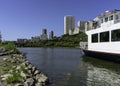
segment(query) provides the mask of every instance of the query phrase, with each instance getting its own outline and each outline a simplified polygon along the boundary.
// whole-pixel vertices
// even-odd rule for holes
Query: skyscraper
[[[46,29],[42,29],[42,34],[47,34],[47,30]]]
[[[49,34],[49,39],[53,39],[54,35],[54,32],[52,30]]]
[[[85,32],[85,23],[87,22],[83,21],[78,21],[78,25],[77,26],[79,30],[79,31],[84,32]]]
[[[44,41],[48,39],[47,34],[47,30],[46,29],[42,29],[42,31],[41,40]]]
[[[75,21],[74,16],[64,16],[64,34],[69,34],[69,31],[74,31],[75,25]]]

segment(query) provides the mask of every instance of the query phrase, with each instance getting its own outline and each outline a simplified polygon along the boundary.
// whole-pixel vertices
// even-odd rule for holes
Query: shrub
[[[16,53],[20,53],[19,52],[14,43],[10,42],[8,42],[8,43],[4,45],[5,50],[10,51],[8,50],[12,50]]]
[[[8,50],[16,50],[16,47],[13,43],[9,42],[9,43],[4,45],[5,49]]]
[[[22,80],[22,78],[19,73],[13,72],[11,77],[10,75],[7,79],[6,78],[7,83],[12,84],[10,83],[15,83],[23,81]]]
[[[2,46],[2,42],[0,42],[0,46]]]

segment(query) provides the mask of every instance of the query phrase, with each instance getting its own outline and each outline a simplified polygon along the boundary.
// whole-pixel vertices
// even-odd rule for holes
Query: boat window
[[[115,15],[115,19],[118,20],[119,18],[119,16],[117,15]]]
[[[109,42],[109,31],[105,32],[100,33],[100,42]]]
[[[120,29],[116,30],[111,31],[111,41],[120,41]]]
[[[94,22],[93,23],[93,28],[96,29],[98,25],[98,22],[96,21]]]
[[[92,43],[98,42],[98,33],[94,34],[92,34]]]
[[[101,19],[101,23],[103,23],[103,19]]]
[[[108,21],[108,17],[106,17],[105,20],[106,23]]]
[[[112,14],[109,18],[109,20],[113,20],[113,16]]]

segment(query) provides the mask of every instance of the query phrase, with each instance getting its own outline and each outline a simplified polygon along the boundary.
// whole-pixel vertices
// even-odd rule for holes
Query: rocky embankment
[[[7,57],[0,56],[0,61],[1,59],[0,64],[0,86],[45,86],[47,85],[49,81],[47,76],[42,73],[28,61],[25,59],[25,55],[23,54],[11,54],[9,55],[5,56]]]

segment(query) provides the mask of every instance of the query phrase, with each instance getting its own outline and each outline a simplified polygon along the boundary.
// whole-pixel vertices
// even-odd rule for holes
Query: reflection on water
[[[27,59],[40,70],[48,75],[49,78],[52,83],[50,86],[120,86],[120,64],[114,63],[115,62],[110,62],[94,58],[90,57],[84,57],[82,56],[82,52],[80,49],[70,48],[20,48],[20,50],[27,53]]]
[[[88,67],[88,75],[87,82],[87,86],[120,86],[120,64],[114,63],[115,62],[110,62],[102,60],[89,57],[85,57],[83,60],[87,63],[86,64],[90,65]]]
[[[92,85],[97,86],[120,86],[120,75],[117,74],[107,69],[94,67],[92,66],[90,67],[89,65],[90,70],[89,68],[88,72],[87,85],[90,86],[94,86]]]

